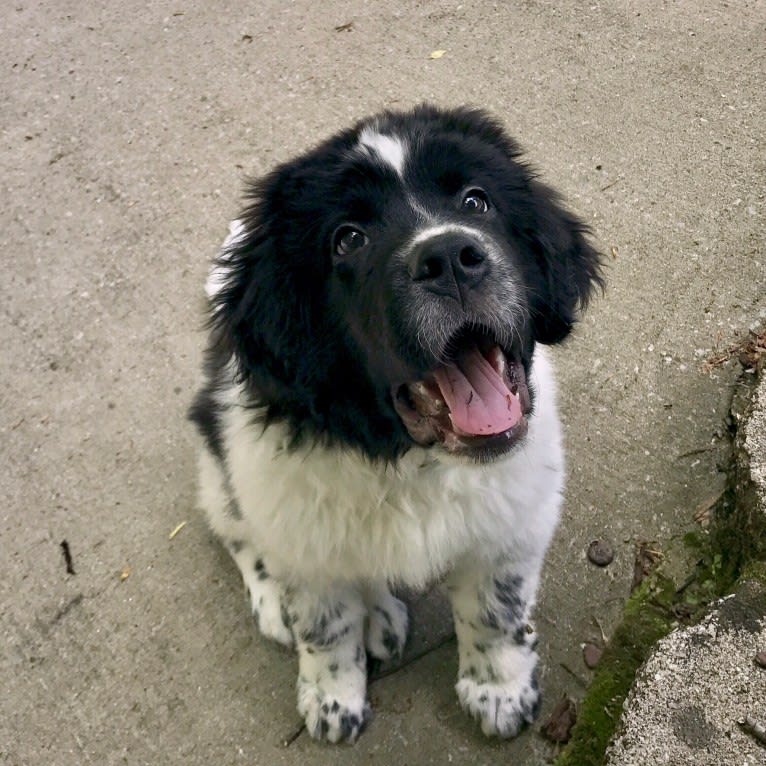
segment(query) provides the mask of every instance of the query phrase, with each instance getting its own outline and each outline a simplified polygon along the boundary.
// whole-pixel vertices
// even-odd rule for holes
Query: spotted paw
[[[503,738],[515,737],[527,724],[533,723],[539,712],[540,702],[540,692],[535,680],[504,683],[481,683],[469,678],[462,678],[457,682],[456,689],[461,706],[467,713],[480,722],[483,733],[488,736],[497,736]]]
[[[385,598],[381,599],[368,607],[368,621],[365,642],[368,653],[377,660],[383,661],[400,659],[406,642],[408,627],[408,617],[406,604],[387,592]]]
[[[350,689],[341,690],[337,688],[331,691],[325,690],[317,684],[299,681],[298,688],[298,711],[304,718],[307,730],[311,737],[318,740],[325,740],[333,743],[344,742],[354,743],[370,719],[372,714],[364,693],[356,694]]]

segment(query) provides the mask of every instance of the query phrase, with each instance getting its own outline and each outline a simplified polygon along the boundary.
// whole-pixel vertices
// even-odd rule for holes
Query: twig
[[[299,728],[283,741],[283,746],[288,747],[296,740],[305,729],[305,724],[302,724]]]
[[[604,645],[608,644],[608,639],[606,635],[603,627],[601,623],[597,617],[593,616],[593,620],[599,629],[600,631],[602,640]]]
[[[71,575],[75,575],[75,571],[73,567],[73,561],[70,548],[67,540],[62,540],[60,544],[64,558],[65,562],[66,570],[67,574]]]
[[[680,460],[681,459],[698,455],[712,450],[714,448],[711,446],[708,447],[698,448],[679,454],[676,459]]]

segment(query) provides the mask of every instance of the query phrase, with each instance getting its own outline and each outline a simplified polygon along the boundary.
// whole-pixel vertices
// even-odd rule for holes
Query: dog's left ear
[[[524,233],[524,239],[532,257],[526,266],[530,300],[530,312],[536,341],[546,344],[554,344],[563,340],[570,332],[577,319],[579,311],[586,306],[595,288],[604,288],[600,253],[591,246],[585,237],[589,234],[588,227],[563,207],[557,194],[542,184],[531,180],[530,187],[533,203],[532,224]]]

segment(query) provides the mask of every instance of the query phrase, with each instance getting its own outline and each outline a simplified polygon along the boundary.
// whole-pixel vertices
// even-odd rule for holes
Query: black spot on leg
[[[329,722],[325,719],[323,717],[320,721],[320,736],[325,739],[329,731]]]
[[[474,647],[477,652],[481,654],[485,654],[488,648],[487,644],[480,642],[474,642]]]
[[[323,626],[316,624],[310,628],[305,630],[300,633],[300,639],[303,643],[310,644],[320,649],[332,646],[346,636],[351,630],[351,624],[345,625],[334,631],[327,631],[327,625]]]
[[[292,628],[296,621],[296,617],[290,614],[289,610],[286,604],[283,601],[280,605],[280,609],[282,621],[284,625],[288,628]]]
[[[463,673],[463,677],[464,677],[476,680],[477,676],[477,669],[475,665],[469,665]]]
[[[520,646],[525,645],[527,638],[527,633],[524,625],[519,625],[516,629],[513,634],[513,642]]]
[[[242,551],[245,546],[245,542],[241,540],[231,540],[226,544],[231,553],[235,555]]]
[[[536,698],[531,707],[531,719],[534,720],[538,717],[541,709],[542,703],[542,695],[538,694]]]
[[[256,572],[260,572],[265,571],[265,566],[263,561],[260,557],[255,560],[254,568]]]
[[[331,711],[332,713],[336,713],[338,712],[340,707],[338,701],[334,700],[331,707]]]
[[[525,603],[520,594],[524,579],[517,575],[506,575],[493,578],[494,594],[496,600],[503,611],[503,615],[508,622],[513,623],[519,622],[523,618],[525,609]]]
[[[257,576],[259,581],[263,581],[271,578],[267,571],[263,570],[264,571],[259,571]]]
[[[360,720],[358,716],[354,714],[343,714],[340,719],[340,725],[341,737],[346,740],[351,738],[357,731],[360,725]]]
[[[338,672],[339,670],[339,666],[337,662],[332,662],[328,667],[328,671],[330,675],[333,680],[337,679]]]
[[[481,616],[481,623],[485,626],[491,629],[495,630],[499,629],[498,615],[488,607]]]
[[[382,634],[382,644],[392,657],[398,655],[400,647],[397,636],[391,631],[384,627]]]
[[[226,505],[225,512],[229,517],[235,520],[241,520],[243,517],[238,503],[234,498],[230,497]]]

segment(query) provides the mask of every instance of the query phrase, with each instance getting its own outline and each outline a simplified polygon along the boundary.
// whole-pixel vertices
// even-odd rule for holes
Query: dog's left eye
[[[489,201],[485,192],[480,189],[471,189],[464,195],[462,202],[462,209],[470,213],[486,213],[489,208]]]
[[[346,256],[363,248],[369,241],[367,236],[360,230],[350,226],[344,226],[337,231],[334,238],[335,244],[335,252],[339,255]]]

